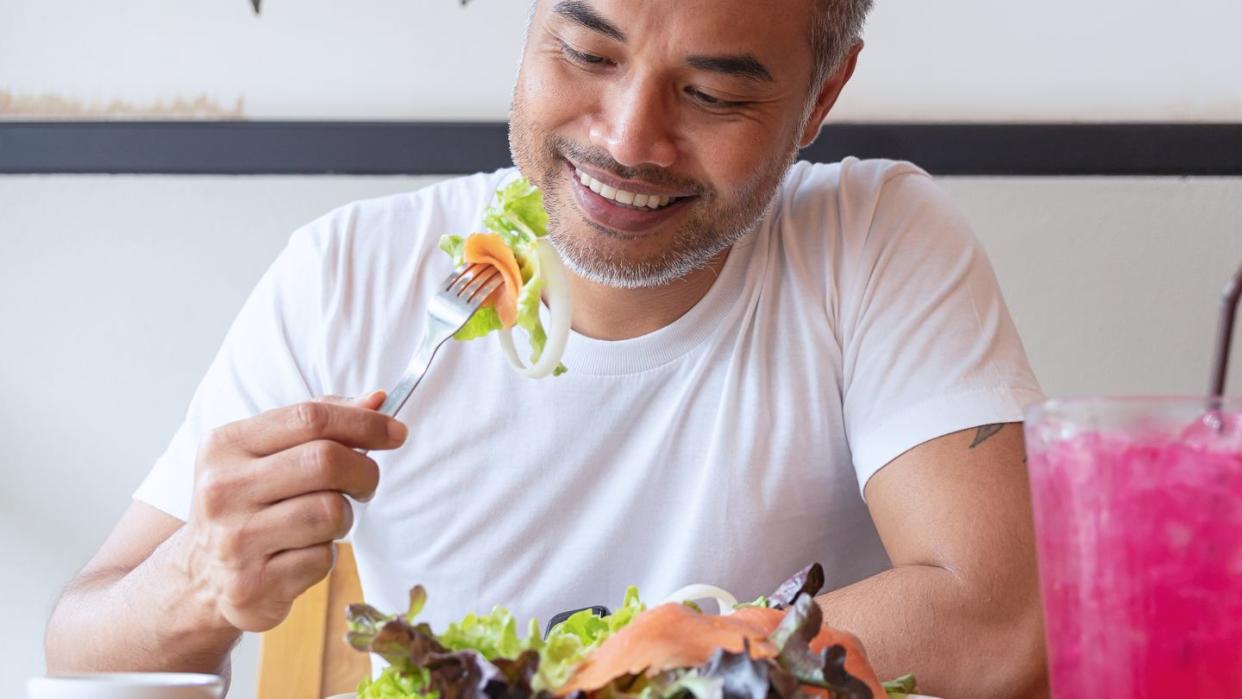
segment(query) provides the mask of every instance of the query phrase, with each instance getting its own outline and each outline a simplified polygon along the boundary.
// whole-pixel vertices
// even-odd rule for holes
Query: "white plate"
[[[223,681],[215,675],[184,673],[75,673],[69,674],[30,678],[27,683],[27,691],[30,699],[217,699],[223,695]]]

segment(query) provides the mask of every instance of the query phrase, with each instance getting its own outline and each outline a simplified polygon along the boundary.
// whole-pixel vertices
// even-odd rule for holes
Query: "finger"
[[[382,404],[386,397],[386,393],[380,389],[367,394],[350,398],[330,395],[321,397],[315,400],[327,403],[341,405],[348,405],[370,410],[377,410]]]
[[[379,470],[375,460],[336,441],[316,440],[251,462],[249,466],[247,497],[255,502],[273,503],[315,491],[339,491],[363,502],[371,499],[378,485]]]
[[[322,491],[291,498],[258,511],[246,522],[245,537],[248,555],[266,556],[287,550],[294,550],[332,542],[347,535],[353,523],[353,514],[351,506],[341,494],[333,491]]]
[[[328,542],[302,548],[281,551],[272,556],[266,563],[264,581],[278,598],[292,600],[328,575],[336,561],[336,549],[334,543]]]
[[[310,401],[269,411],[255,417],[228,425],[224,429],[226,439],[255,456],[267,456],[315,440],[332,440],[353,448],[382,450],[395,448],[404,442],[407,432],[405,424],[374,411],[351,405],[338,405],[321,401]]]

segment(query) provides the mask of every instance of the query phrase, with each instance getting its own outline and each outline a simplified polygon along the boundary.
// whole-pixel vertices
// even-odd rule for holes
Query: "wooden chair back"
[[[370,673],[370,657],[350,647],[344,640],[347,630],[345,610],[348,605],[363,600],[352,547],[349,543],[337,542],[337,562],[331,574],[301,595],[295,602],[289,615],[283,623],[262,635],[257,699],[316,699],[354,691],[359,681]]]

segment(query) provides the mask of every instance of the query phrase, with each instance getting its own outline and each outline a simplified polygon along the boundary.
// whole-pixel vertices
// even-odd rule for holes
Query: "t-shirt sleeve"
[[[887,463],[917,445],[943,435],[981,425],[1021,420],[1024,407],[1043,398],[987,257],[963,216],[927,174],[910,167],[884,179],[872,201],[843,213],[866,232],[847,243],[846,278],[841,292],[844,405],[846,429],[860,488]]]
[[[197,450],[205,435],[214,428],[278,407],[301,402],[320,394],[315,372],[317,348],[322,346],[318,312],[321,305],[324,263],[316,241],[315,223],[293,235],[287,245],[255,287],[227,333],[221,347],[192,398],[185,419],[133,497],[184,521],[190,513]]]

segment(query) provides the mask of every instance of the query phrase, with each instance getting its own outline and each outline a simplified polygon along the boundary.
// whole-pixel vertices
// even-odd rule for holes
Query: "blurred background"
[[[0,180],[0,549],[10,563],[0,583],[5,618],[0,633],[0,696],[21,696],[24,677],[42,672],[42,627],[60,588],[96,549],[178,424],[195,386],[245,296],[294,228],[345,201],[420,188],[445,176],[415,168],[418,176],[290,175],[39,174],[11,166]],[[365,0],[358,2],[268,0],[259,17],[245,0],[132,0],[121,4],[71,0],[0,0],[0,173],[5,171],[6,128],[19,122],[126,120],[504,121],[528,6],[517,0]],[[1235,138],[1187,171],[1223,175],[1179,174],[1177,167],[1117,176],[970,175],[971,157],[996,159],[997,152],[966,154],[967,166],[939,180],[965,210],[992,259],[1038,376],[1050,396],[1204,392],[1220,289],[1242,258],[1242,142]],[[832,117],[832,122],[977,124],[1066,123],[1242,124],[1241,3],[1210,0],[1181,5],[1151,0],[1022,3],[958,0],[918,3],[878,0],[858,71]],[[233,698],[254,697],[256,642],[249,637],[235,654]],[[1133,154],[1100,149],[1100,171]],[[1241,366],[1230,379],[1230,394],[1242,393]],[[1176,165],[1177,151],[1154,154]],[[820,140],[835,138],[831,123]]]

